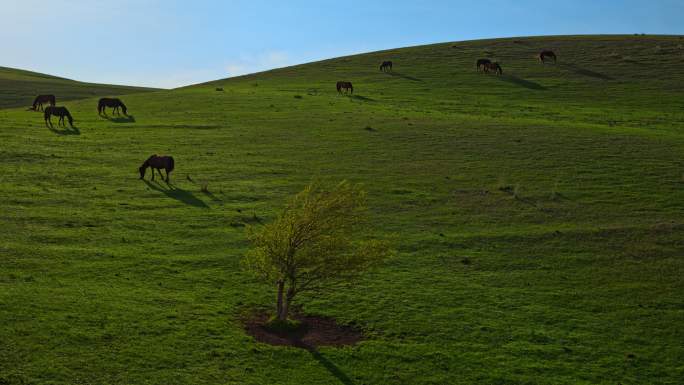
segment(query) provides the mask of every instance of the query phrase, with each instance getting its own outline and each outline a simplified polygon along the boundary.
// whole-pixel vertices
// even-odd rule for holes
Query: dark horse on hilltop
[[[547,50],[541,52],[538,56],[538,58],[541,63],[545,63],[547,59],[548,60],[553,60],[554,64],[558,60],[556,55],[553,51]]]
[[[164,180],[161,170],[163,168],[166,172],[166,178],[165,180],[168,184],[169,180],[169,173],[174,170],[174,161],[173,157],[169,156],[159,156],[155,154],[149,157],[139,168],[140,175],[140,179],[144,178],[147,169],[149,166],[152,170],[152,175],[151,179],[154,180],[155,176],[155,169],[159,174]]]
[[[392,61],[383,61],[381,65],[380,66],[380,71],[386,72],[388,71],[392,71],[393,64]]]
[[[119,114],[119,108],[121,108],[123,114],[127,116],[127,108],[121,100],[117,98],[101,98],[98,103],[98,113],[101,115],[106,113],[106,107],[113,108],[112,114]]]
[[[499,75],[502,75],[503,73],[502,67],[496,62],[492,63],[489,63],[484,65],[484,71],[485,73],[489,73],[490,71],[494,72]]]
[[[55,106],[56,102],[56,99],[55,95],[38,95],[34,100],[32,107],[32,110],[36,111],[39,110],[43,110],[43,104],[48,104],[51,106]]]
[[[476,67],[478,71],[484,71],[486,66],[486,65],[491,64],[491,60],[489,59],[478,59],[476,63]]]
[[[59,117],[58,125],[62,125],[66,126],[65,121],[65,116],[68,120],[70,125],[73,129],[73,119],[66,107],[61,107],[49,106],[44,109],[44,116],[45,122],[47,127],[53,127],[51,119],[51,116],[54,115]]]
[[[343,81],[338,81],[336,85],[336,86],[338,93],[342,93],[342,90],[346,91],[344,92],[350,91],[353,95],[353,86],[351,82]]]

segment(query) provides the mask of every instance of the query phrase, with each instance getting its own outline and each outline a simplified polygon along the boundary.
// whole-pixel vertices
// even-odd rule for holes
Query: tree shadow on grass
[[[175,199],[187,205],[202,208],[210,208],[207,204],[198,198],[192,193],[186,190],[181,189],[176,187],[170,183],[165,183],[168,188],[164,188],[163,185],[156,181],[151,181],[143,179],[146,185],[152,189],[163,193],[167,196],[171,198]]]
[[[322,365],[334,376],[344,385],[353,385],[356,383],[332,362],[315,349],[311,348],[312,349],[307,349],[312,356]]]
[[[101,115],[102,117],[111,122],[116,123],[135,123],[136,121],[134,116],[133,115],[121,116],[115,116]]]
[[[398,77],[409,80],[418,82],[422,82],[422,80],[421,79],[406,75],[403,74],[399,72],[393,71],[389,72],[386,72],[386,74],[391,76]]]
[[[570,63],[559,63],[558,66],[574,73],[577,74],[604,80],[614,80],[614,78],[610,76],[594,71],[586,69]]]
[[[69,128],[65,126],[62,130],[55,129],[55,127],[53,126],[48,126],[51,132],[55,133],[55,134],[64,136],[69,135],[80,135],[80,131],[78,128],[74,127]]]
[[[523,87],[530,89],[537,90],[546,90],[546,87],[534,82],[517,77],[513,75],[507,75],[505,74],[501,76],[497,76],[497,78],[503,81],[517,85]]]

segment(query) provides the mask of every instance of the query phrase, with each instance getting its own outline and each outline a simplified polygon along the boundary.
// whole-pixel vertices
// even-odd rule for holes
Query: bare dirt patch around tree
[[[334,319],[325,317],[301,315],[294,315],[293,319],[301,323],[295,330],[273,330],[267,326],[269,317],[266,313],[259,313],[243,318],[243,322],[246,332],[260,342],[278,346],[292,346],[314,351],[319,346],[341,346],[354,345],[365,338],[361,331],[351,326],[338,324]]]

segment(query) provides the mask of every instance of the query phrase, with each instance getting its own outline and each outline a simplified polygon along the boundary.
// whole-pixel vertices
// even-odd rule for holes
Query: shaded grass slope
[[[86,83],[39,73],[4,67],[0,67],[0,108],[30,107],[36,95],[43,94],[56,94],[58,105],[65,101],[113,95],[119,95],[153,91],[154,89],[139,87]]]

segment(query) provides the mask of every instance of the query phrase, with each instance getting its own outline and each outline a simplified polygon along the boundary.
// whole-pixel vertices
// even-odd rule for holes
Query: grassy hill
[[[58,105],[65,101],[113,95],[130,94],[140,92],[146,92],[154,90],[147,88],[112,85],[85,83],[39,73],[4,67],[0,67],[0,108],[30,107],[36,95],[43,94],[56,94]]]
[[[684,97],[684,38],[664,36],[581,36],[487,40],[430,45],[345,57],[169,91],[124,96],[133,119],[106,119],[96,116],[93,98],[66,103],[76,118],[77,130],[46,129],[39,114],[16,109],[0,111],[0,362],[0,383],[111,384],[676,384],[684,377]],[[350,289],[301,299],[305,313],[329,316],[362,327],[368,339],[351,348],[320,348],[320,354],[257,343],[245,333],[238,317],[248,309],[272,307],[274,288],[262,286],[241,269],[240,259],[248,247],[243,227],[271,220],[288,197],[316,176],[333,181],[345,179],[365,184],[378,234],[394,241],[399,255]],[[171,185],[138,180],[137,166],[152,153],[172,154],[177,161]],[[502,62],[503,77],[475,72],[475,59],[487,56]],[[542,48],[556,50],[558,65],[540,65],[533,56]],[[354,96],[338,96],[334,84],[345,79],[355,84]],[[381,60],[394,60],[394,72],[388,75],[377,70]]]

